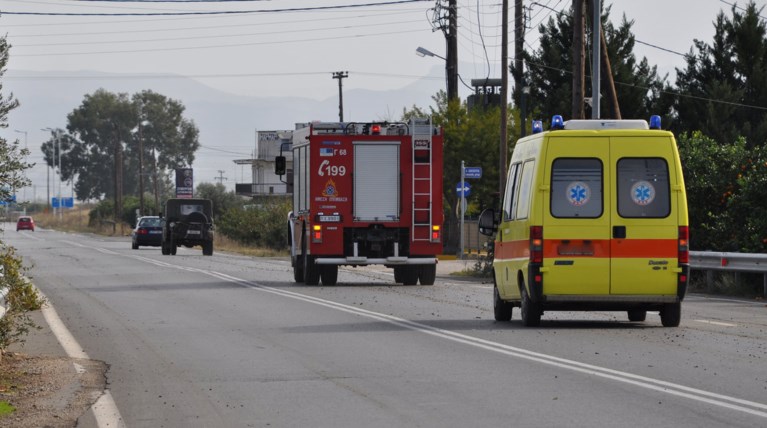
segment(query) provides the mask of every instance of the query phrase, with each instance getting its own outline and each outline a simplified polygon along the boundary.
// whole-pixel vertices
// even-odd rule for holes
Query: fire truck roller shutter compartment
[[[386,141],[382,142],[354,142],[355,171],[354,178],[354,221],[379,222],[391,222],[398,221],[400,216],[400,143],[396,141]]]

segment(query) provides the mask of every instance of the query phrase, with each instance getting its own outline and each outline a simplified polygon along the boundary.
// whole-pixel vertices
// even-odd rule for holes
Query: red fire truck
[[[338,267],[342,265],[356,266],[378,264],[393,268],[395,283],[432,285],[435,281],[437,256],[442,251],[443,193],[443,138],[441,129],[432,125],[431,119],[415,119],[407,123],[382,123],[316,122],[294,131],[292,141],[293,167],[293,209],[288,218],[288,236],[295,281],[299,283],[333,285],[337,282]],[[285,173],[285,157],[277,159],[277,174]]]

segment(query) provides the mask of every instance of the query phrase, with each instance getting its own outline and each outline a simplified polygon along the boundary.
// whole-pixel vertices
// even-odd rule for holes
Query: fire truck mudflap
[[[340,265],[360,266],[378,264],[393,268],[396,283],[431,285],[435,282],[437,257],[442,251],[442,170],[443,142],[441,129],[433,126],[430,119],[415,119],[408,123],[311,123],[294,131],[292,144],[293,162],[293,210],[289,216],[288,238],[295,281],[301,283],[335,285]]]

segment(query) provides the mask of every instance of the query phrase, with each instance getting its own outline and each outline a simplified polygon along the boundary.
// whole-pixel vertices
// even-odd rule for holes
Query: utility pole
[[[139,182],[140,204],[140,215],[145,215],[144,196],[144,185],[143,162],[143,143],[142,126],[142,122],[143,121],[139,120],[138,128],[139,144]]]
[[[339,71],[333,73],[333,78],[338,79],[339,93],[339,121],[343,123],[343,104],[342,85],[342,81],[344,78],[348,78],[348,71],[344,72]]]
[[[499,183],[499,196],[504,194],[505,181],[507,168],[508,146],[507,142],[508,138],[507,134],[508,128],[507,124],[508,120],[508,73],[506,72],[508,63],[508,0],[502,0],[502,63],[501,68],[502,72],[501,91],[501,104],[500,108],[501,112],[500,137]],[[521,0],[519,0],[519,4],[521,7]]]
[[[601,4],[600,0],[593,0],[592,43],[592,119],[600,119],[600,55],[601,51],[600,46],[600,42],[596,40],[601,32]]]
[[[218,170],[216,171],[220,174],[219,175],[218,177],[214,177],[214,180],[216,180],[221,184],[222,184],[224,180],[228,180],[228,178],[223,176],[224,170]]]
[[[449,101],[458,99],[458,54],[457,29],[458,25],[457,8],[457,0],[448,0],[448,28],[446,34],[447,47],[446,58],[447,90],[447,97]]]
[[[572,101],[572,109],[571,114],[573,119],[585,119],[585,114],[584,99],[585,77],[585,29],[586,21],[584,11],[585,0],[573,0],[573,41],[572,46],[573,68]]]

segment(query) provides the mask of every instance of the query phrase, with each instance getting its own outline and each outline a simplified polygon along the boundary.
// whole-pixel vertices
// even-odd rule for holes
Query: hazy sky
[[[446,44],[442,32],[433,28],[437,1],[335,0],[163,1],[0,0],[0,28],[13,46],[8,71],[93,71],[142,74],[172,74],[191,77],[213,88],[241,95],[280,97],[289,96],[323,99],[338,96],[337,81],[331,78],[332,71],[349,71],[350,77],[344,80],[344,89],[397,89],[424,78],[444,79],[440,58],[416,56],[415,49],[420,46],[444,57]],[[644,56],[664,74],[684,65],[681,53],[687,53],[696,38],[711,42],[714,18],[721,9],[729,16],[733,0],[607,0],[602,3],[612,6],[612,22],[617,23],[623,14],[634,22],[633,31],[638,42],[634,53],[640,58]],[[501,77],[501,0],[459,0],[459,73],[465,82],[482,77]],[[525,41],[528,50],[538,47],[538,25],[559,11],[568,10],[572,0],[523,1],[530,9]],[[36,130],[28,134],[30,145],[38,146],[48,136]],[[24,139],[9,126],[0,136]],[[514,0],[510,0],[510,17],[513,23]],[[460,85],[461,97],[465,97],[469,90]],[[65,125],[63,117],[61,125],[40,123],[40,127]],[[512,30],[508,41],[513,48],[514,35]],[[763,7],[767,0],[758,0],[756,4]],[[82,98],[71,101],[75,107]],[[364,3],[381,5],[361,7]],[[402,106],[413,105],[407,99]],[[312,118],[294,118],[298,122]]]

